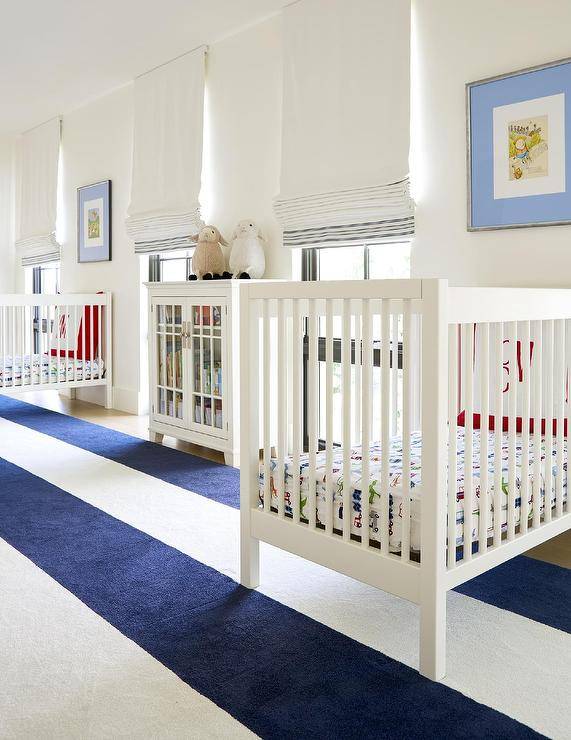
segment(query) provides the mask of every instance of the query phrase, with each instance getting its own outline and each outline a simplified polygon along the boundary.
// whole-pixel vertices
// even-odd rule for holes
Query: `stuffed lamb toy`
[[[215,226],[207,225],[202,228],[200,232],[192,238],[197,244],[192,259],[192,264],[193,274],[189,279],[219,279],[223,277],[230,277],[230,274],[225,272],[225,260],[223,252],[220,245],[228,246],[228,244]]]
[[[229,261],[230,270],[234,278],[247,278],[258,279],[262,277],[265,271],[264,239],[259,228],[252,220],[242,220],[237,225],[232,236],[232,243]]]

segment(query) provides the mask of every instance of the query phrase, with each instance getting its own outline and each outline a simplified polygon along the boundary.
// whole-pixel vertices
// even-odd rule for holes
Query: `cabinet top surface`
[[[164,288],[168,289],[175,288],[185,288],[190,289],[197,288],[227,287],[232,285],[247,284],[270,283],[282,283],[288,281],[281,279],[238,280],[232,279],[222,279],[220,280],[171,281],[144,282],[143,284],[149,289],[156,288]]]

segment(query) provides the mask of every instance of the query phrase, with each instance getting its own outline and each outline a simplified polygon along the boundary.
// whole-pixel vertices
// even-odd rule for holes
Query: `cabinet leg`
[[[162,444],[164,438],[164,434],[152,431],[149,432],[149,437],[150,441],[158,444]]]
[[[227,451],[229,452],[224,452],[224,457],[225,465],[233,467],[238,467],[238,461],[237,456],[231,451]]]

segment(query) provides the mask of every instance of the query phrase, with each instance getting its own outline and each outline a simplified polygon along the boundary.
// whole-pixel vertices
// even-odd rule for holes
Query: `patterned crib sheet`
[[[402,481],[402,438],[396,437],[390,441],[389,460],[389,547],[392,552],[400,552],[401,544],[403,492]],[[478,540],[480,508],[485,497],[488,511],[488,537],[493,535],[494,518],[493,499],[494,494],[493,471],[494,432],[490,432],[488,439],[488,489],[486,497],[480,489],[480,430],[473,430],[473,484],[474,500],[472,540]],[[422,495],[421,434],[416,432],[411,435],[411,474],[410,478],[411,546],[412,551],[420,551],[420,502]],[[381,503],[381,470],[382,450],[379,442],[370,446],[369,524],[370,540],[380,541]],[[361,485],[362,449],[359,445],[351,450],[351,533],[359,536],[362,526]],[[464,541],[464,428],[458,428],[457,448],[456,543],[459,547]],[[333,457],[333,526],[341,531],[343,526],[343,450],[335,447]],[[316,507],[317,521],[323,525],[326,520],[327,503],[326,452],[317,453],[316,476]],[[508,477],[508,437],[502,433],[502,508],[501,512],[502,532],[507,529],[509,484]],[[301,454],[298,474],[300,478],[300,509],[302,516],[307,517],[309,454]],[[556,461],[557,450],[554,438],[552,464],[553,475],[550,505],[554,505],[558,475],[563,475],[563,498],[567,497],[567,452],[565,439],[563,454],[563,471],[558,471]],[[516,494],[514,518],[517,525],[520,521],[522,468],[522,438],[518,435],[516,442]],[[292,499],[294,468],[290,456],[285,461],[285,514],[293,514]],[[533,440],[530,440],[529,467],[529,515],[531,519],[536,498],[533,471],[534,454]],[[544,509],[546,472],[545,443],[541,441],[540,489],[538,498],[541,513]],[[273,507],[277,508],[278,500],[276,474],[277,460],[273,457],[270,462],[270,487]],[[262,508],[264,497],[264,470],[262,462],[259,477],[259,501]]]
[[[62,357],[58,358],[44,354],[24,355],[24,363],[20,356],[10,357],[12,356],[0,357],[0,387],[8,387],[24,385],[30,382],[31,377],[33,383],[63,382],[74,378],[74,367],[76,373],[75,378],[82,381],[85,367],[85,377],[88,381],[92,377],[98,380],[100,368],[98,360],[85,360]],[[104,372],[104,363],[101,359],[101,377]]]

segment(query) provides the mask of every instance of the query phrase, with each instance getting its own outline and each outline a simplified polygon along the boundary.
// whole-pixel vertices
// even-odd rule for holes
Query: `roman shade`
[[[17,142],[16,153],[16,252],[24,266],[36,265],[60,260],[60,246],[56,239],[58,167],[61,133],[61,118],[56,117],[22,134]]]
[[[414,205],[409,192],[410,94],[410,2],[404,0],[300,0],[284,9],[284,62],[282,156],[280,193],[274,202],[275,213],[284,228],[284,245],[290,247],[371,244],[408,240],[414,232]]]
[[[193,245],[192,237],[202,226],[199,201],[202,161],[205,58],[206,47],[201,47],[145,74],[136,79],[134,85],[134,143],[131,198],[126,225],[128,234],[135,241],[135,251],[139,253],[160,252],[186,248]]]

